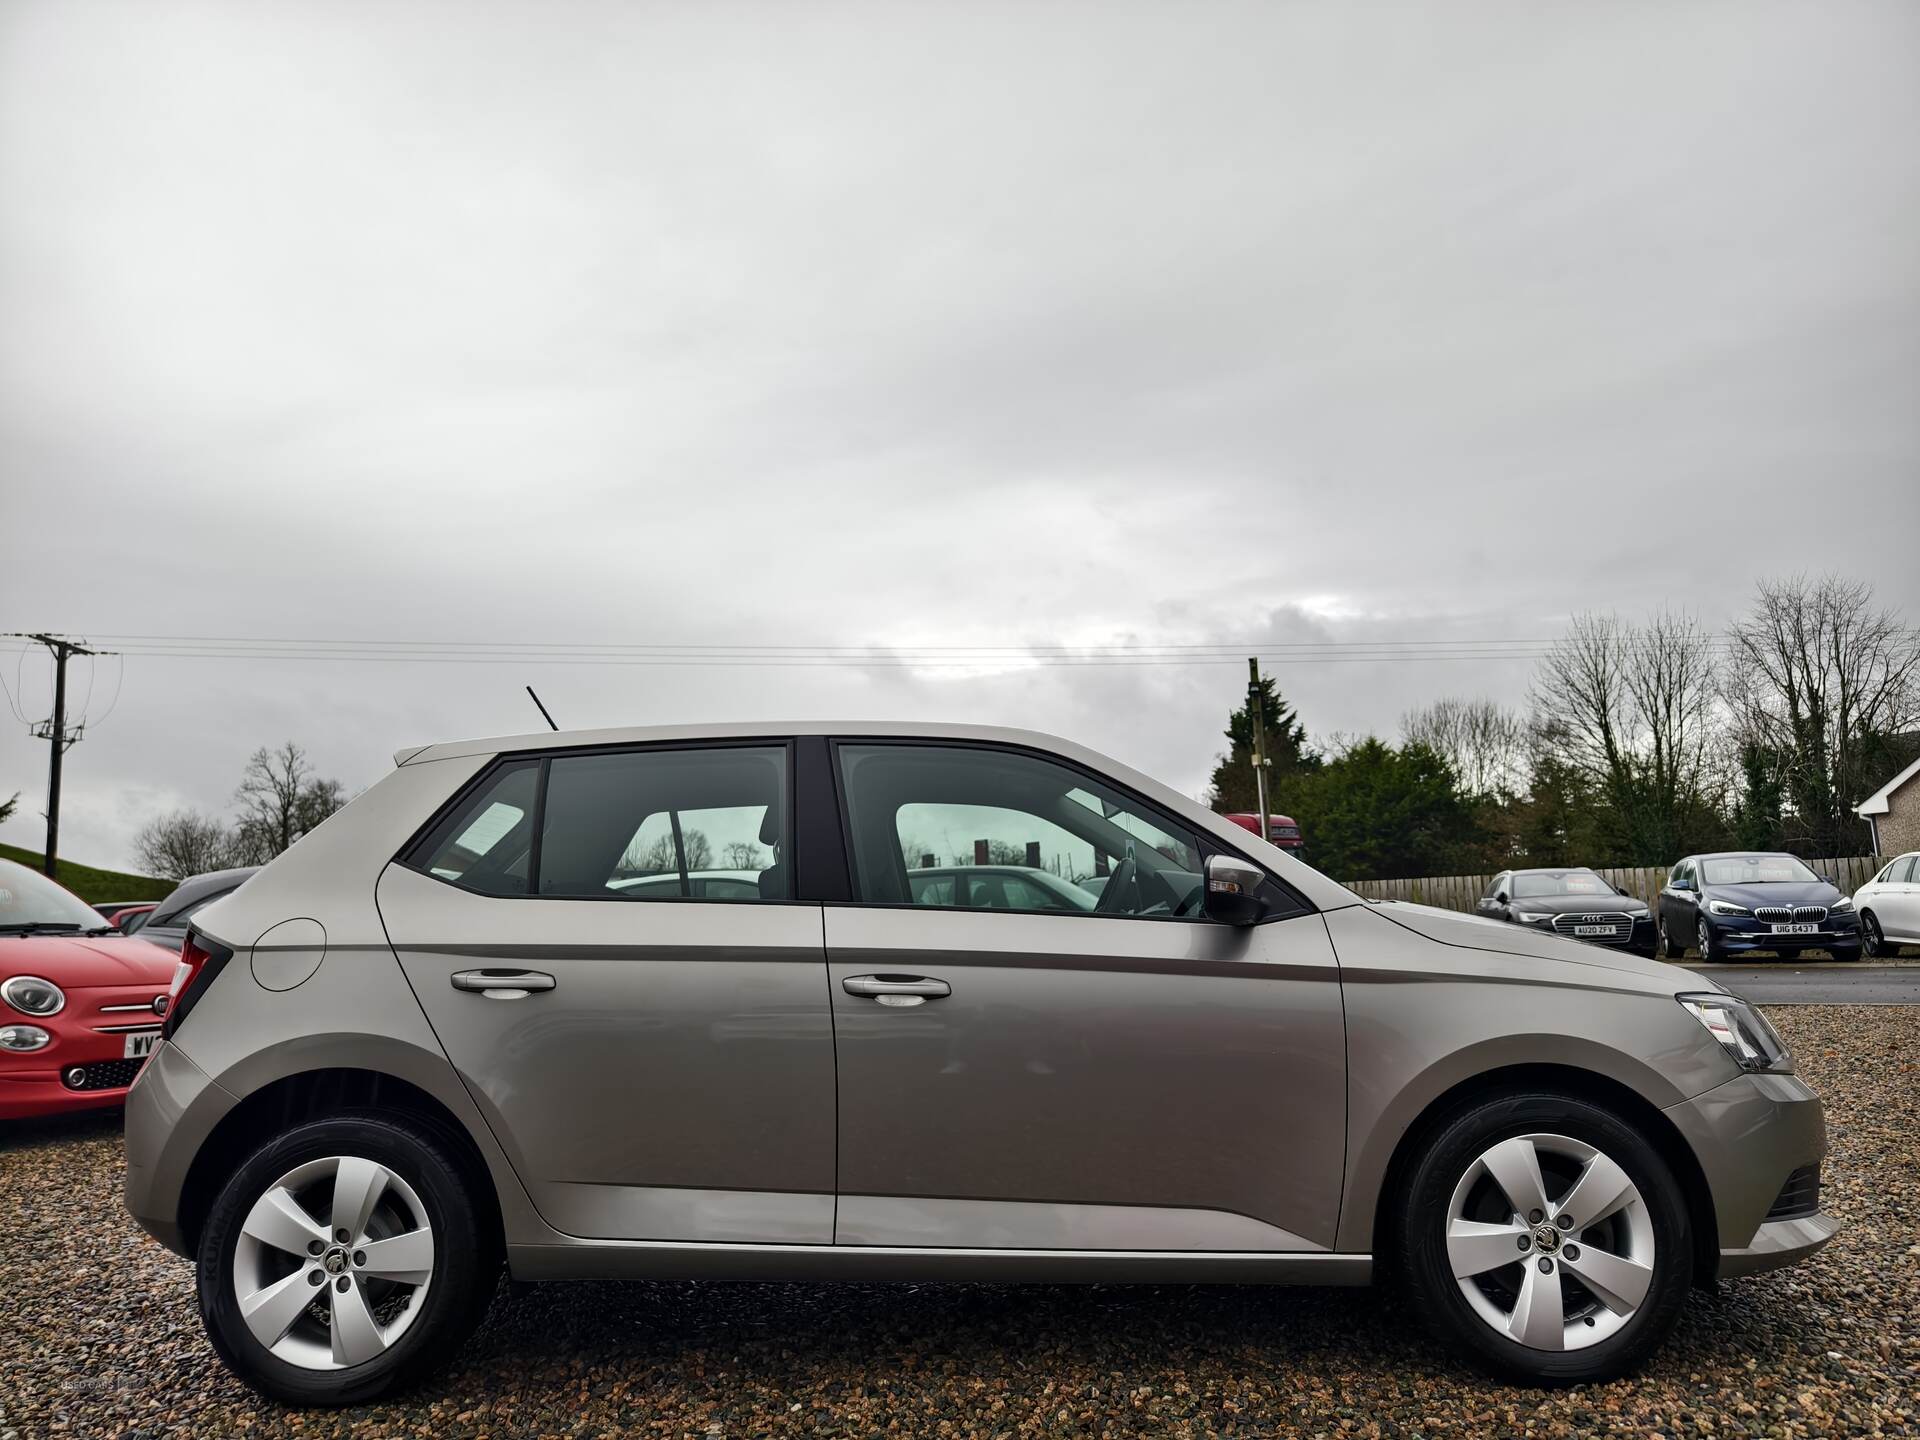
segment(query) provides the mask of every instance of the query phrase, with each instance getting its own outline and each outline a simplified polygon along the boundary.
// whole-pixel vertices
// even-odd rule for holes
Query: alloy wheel
[[[1581,1350],[1615,1335],[1633,1319],[1648,1296],[1654,1278],[1655,1238],[1650,1209],[1626,1170],[1594,1146],[1561,1134],[1535,1133],[1505,1139],[1485,1150],[1467,1169],[1453,1191],[1445,1222],[1446,1251],[1455,1281],[1475,1314],[1498,1334],[1536,1351]]]
[[[1876,918],[1869,912],[1862,916],[1862,946],[1864,955],[1868,958],[1876,958],[1880,956],[1884,947],[1884,938]]]
[[[384,1354],[417,1320],[434,1271],[435,1243],[425,1208],[415,1190],[389,1168],[362,1157],[338,1156],[309,1161],[285,1173],[256,1200],[242,1223],[234,1251],[233,1288],[242,1318],[256,1340],[279,1359],[307,1370],[333,1370],[363,1364]]]
[[[1698,923],[1698,945],[1701,958],[1703,962],[1710,962],[1718,958],[1714,952],[1711,928],[1703,917]]]

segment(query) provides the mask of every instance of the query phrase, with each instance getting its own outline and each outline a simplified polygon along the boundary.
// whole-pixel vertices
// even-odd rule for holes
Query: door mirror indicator
[[[1205,868],[1204,912],[1210,919],[1236,926],[1248,926],[1256,923],[1266,914],[1266,905],[1256,894],[1265,874],[1251,863],[1234,856],[1216,854],[1208,858]]]

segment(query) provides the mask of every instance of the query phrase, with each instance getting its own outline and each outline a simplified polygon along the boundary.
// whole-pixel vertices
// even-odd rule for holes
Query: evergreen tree
[[[1371,735],[1311,773],[1297,775],[1288,790],[1289,813],[1299,820],[1315,867],[1344,879],[1394,878],[1468,872],[1479,862],[1480,846],[1473,808],[1445,759],[1418,742],[1398,750]]]
[[[1271,677],[1262,677],[1260,684],[1264,747],[1268,762],[1269,810],[1281,810],[1277,797],[1279,784],[1320,768],[1322,759],[1309,748],[1307,733],[1293,707],[1284,700]],[[1257,809],[1257,792],[1253,766],[1254,723],[1250,705],[1244,703],[1230,715],[1226,735],[1230,749],[1217,763],[1210,780],[1212,809],[1220,813],[1251,813]]]

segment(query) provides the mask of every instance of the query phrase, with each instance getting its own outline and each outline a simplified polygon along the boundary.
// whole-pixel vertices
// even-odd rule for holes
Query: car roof
[[[848,739],[873,738],[976,741],[1027,746],[1052,753],[1091,757],[1092,751],[1061,737],[1025,729],[967,724],[846,720],[815,720],[803,722],[741,722],[545,731],[451,741],[404,749],[395,752],[396,765],[409,765],[459,757],[538,750],[685,741],[826,736]]]
[[[181,906],[205,895],[234,888],[261,868],[257,866],[245,866],[191,876],[183,880],[156,907],[170,914]]]
[[[1516,869],[1508,873],[1519,875],[1537,874],[1558,875],[1578,873],[1596,873],[1592,866],[1575,865],[1571,866],[1535,867]]]

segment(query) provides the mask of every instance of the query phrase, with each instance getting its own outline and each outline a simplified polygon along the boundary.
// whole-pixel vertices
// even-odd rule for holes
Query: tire
[[[1676,945],[1671,932],[1662,921],[1659,937],[1659,948],[1662,958],[1674,962],[1683,961],[1688,951],[1686,945]]]
[[[338,1406],[364,1401],[423,1376],[447,1362],[475,1329],[492,1296],[501,1263],[498,1244],[473,1197],[472,1183],[446,1140],[427,1128],[377,1113],[353,1112],[298,1125],[254,1151],[220,1193],[201,1232],[197,1274],[199,1309],[210,1341],[228,1367],[260,1394],[296,1406]],[[340,1245],[333,1209],[356,1200],[365,1219],[348,1222],[349,1241]],[[235,1279],[257,1302],[243,1307]]]
[[[1897,947],[1888,947],[1878,921],[1870,910],[1861,913],[1862,953],[1869,959],[1876,959],[1897,954]]]
[[[1411,1298],[1439,1339],[1476,1364],[1503,1376],[1545,1385],[1597,1382],[1625,1374],[1640,1365],[1673,1328],[1692,1282],[1693,1257],[1689,1217],[1681,1187],[1655,1148],[1632,1126],[1607,1109],[1570,1095],[1536,1094],[1495,1098],[1455,1114],[1435,1133],[1413,1166],[1404,1209],[1396,1218],[1397,1260]],[[1495,1174],[1525,1178],[1527,1167],[1510,1163],[1531,1153],[1541,1182],[1530,1194],[1549,1203],[1518,1211]],[[1576,1213],[1568,1230],[1551,1211],[1588,1193],[1623,1198],[1590,1226]],[[1605,1299],[1585,1282],[1615,1287]],[[1489,1154],[1506,1157],[1490,1168]]]
[[[1724,960],[1724,954],[1715,941],[1713,929],[1708,921],[1703,917],[1698,920],[1698,945],[1703,963],[1719,963]]]

